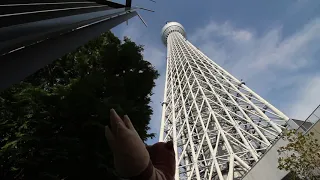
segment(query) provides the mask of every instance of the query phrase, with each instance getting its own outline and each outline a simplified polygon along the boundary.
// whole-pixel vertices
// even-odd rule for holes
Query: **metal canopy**
[[[123,22],[137,15],[136,8],[131,8],[131,0],[127,0],[126,5],[100,0],[95,2],[70,0],[66,1],[56,0],[46,0],[42,1],[36,0],[11,0],[9,1],[2,1],[0,5],[0,90],[1,90],[22,79],[56,59],[84,44],[88,41],[96,37]]]

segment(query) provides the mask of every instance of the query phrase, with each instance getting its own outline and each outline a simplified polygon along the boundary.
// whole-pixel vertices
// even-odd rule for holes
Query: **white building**
[[[278,168],[278,161],[279,155],[277,151],[281,146],[286,146],[289,142],[280,138],[272,144],[261,160],[254,164],[252,168],[247,173],[242,180],[289,180],[291,179],[286,177],[289,173],[288,171],[280,170]],[[320,140],[320,106],[318,106],[305,121],[297,120],[293,119],[289,119],[287,129],[295,129],[299,132],[306,134],[313,132],[316,139]],[[320,171],[315,171],[314,174],[320,174]]]

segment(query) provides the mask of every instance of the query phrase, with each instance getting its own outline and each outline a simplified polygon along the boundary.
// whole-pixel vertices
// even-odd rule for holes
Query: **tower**
[[[162,38],[163,42],[167,47],[167,59],[166,78],[164,94],[164,100],[162,104],[162,115],[160,131],[160,141],[164,141],[173,140],[176,156],[176,179],[192,179],[203,180],[212,179],[226,180],[241,179],[252,166],[256,162],[261,158],[268,148],[281,132],[289,118],[245,85],[245,83],[237,79],[201,52],[186,39],[186,33],[182,25],[176,22],[169,22],[162,28]]]

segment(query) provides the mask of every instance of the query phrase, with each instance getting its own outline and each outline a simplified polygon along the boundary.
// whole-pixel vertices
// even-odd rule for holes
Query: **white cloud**
[[[251,31],[235,29],[229,22],[226,22],[222,24],[218,24],[212,21],[208,24],[203,28],[198,29],[195,33],[190,36],[190,39],[193,40],[193,39],[200,40],[198,39],[203,40],[211,37],[212,39],[212,36],[219,37],[227,37],[236,40],[243,41],[247,41],[251,39],[252,37]]]
[[[306,25],[302,30],[301,30],[295,34],[283,40],[281,40],[280,28],[275,30],[266,36],[267,38],[261,42],[260,50],[261,54],[261,58],[253,64],[256,68],[265,69],[269,66],[275,65],[282,68],[288,68],[292,69],[299,68],[307,64],[307,60],[313,57],[309,57],[315,54],[319,50],[319,46],[315,48],[311,46],[314,46],[313,42],[320,41],[320,20],[317,19]],[[267,48],[266,51],[262,48]],[[266,44],[268,46],[262,46]]]
[[[269,31],[262,35],[258,36],[256,32],[252,30],[237,28],[229,22],[219,24],[212,21],[203,27],[197,29],[189,36],[190,41],[201,49],[210,58],[240,79],[244,79],[251,88],[264,97],[270,98],[270,102],[276,104],[280,105],[282,110],[290,117],[303,119],[307,117],[307,114],[311,112],[316,105],[320,103],[320,99],[316,97],[316,92],[320,92],[320,76],[317,75],[314,69],[315,66],[320,66],[320,62],[318,62],[320,49],[320,19],[314,19],[293,34],[288,36],[282,36],[282,27],[275,27]],[[278,102],[277,97],[280,96],[279,90],[282,90],[281,98],[282,102]]]
[[[145,51],[144,52],[144,56],[145,60],[147,60],[153,64],[153,66],[154,66],[159,70],[163,69],[165,65],[166,61],[165,54],[166,53],[162,51],[158,48],[149,44],[144,46]]]
[[[296,102],[292,104],[292,106],[290,109],[289,114],[291,114],[294,118],[298,119],[303,120],[310,115],[313,110],[320,104],[320,75],[317,75],[311,79],[302,87],[300,93],[302,94],[296,98]]]

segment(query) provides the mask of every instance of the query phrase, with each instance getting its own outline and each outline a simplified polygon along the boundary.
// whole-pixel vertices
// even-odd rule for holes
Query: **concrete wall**
[[[314,137],[319,140],[317,141],[320,142],[320,121],[319,119],[315,125],[314,123],[314,126],[310,129],[308,133],[312,132],[314,133]],[[313,172],[315,175],[320,175],[320,171],[319,169]]]
[[[284,141],[284,140],[280,138],[269,150],[257,164],[253,166],[253,167],[243,179],[244,180],[281,180],[284,176],[288,174],[288,172],[286,171],[282,171],[277,168],[278,164],[278,154],[277,149],[282,146],[284,146],[288,143]]]
[[[243,180],[280,180],[285,176],[289,173],[288,172],[279,170],[277,167],[278,165],[278,158],[279,156],[277,150],[279,147],[287,145],[287,142],[280,138],[274,144],[266,153],[261,159],[261,160],[256,163],[248,173],[244,176]],[[319,116],[316,116],[317,119],[310,121],[314,123],[315,123],[306,133],[314,132],[315,137],[319,140],[320,140],[320,121]],[[290,120],[288,123],[288,129],[296,129],[299,131],[305,132],[300,128],[298,128],[298,127],[294,122]],[[317,109],[319,109],[320,105]]]
[[[319,141],[320,139],[320,121],[318,121],[309,131],[308,133],[313,132],[314,133],[314,137],[318,139]]]

